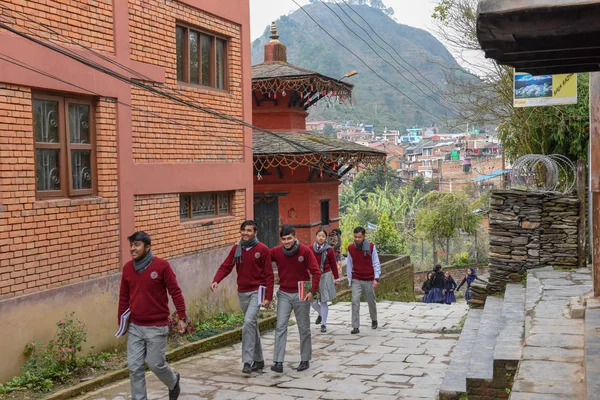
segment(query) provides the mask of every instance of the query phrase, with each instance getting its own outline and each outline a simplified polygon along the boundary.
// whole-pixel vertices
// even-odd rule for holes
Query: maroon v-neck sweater
[[[259,242],[248,250],[242,249],[242,264],[234,264],[234,260],[235,252],[238,246],[237,244],[233,246],[229,254],[216,273],[213,282],[220,283],[224,278],[230,274],[234,266],[236,267],[237,275],[238,292],[244,293],[256,291],[260,285],[266,286],[265,299],[271,301],[273,296],[274,278],[274,274],[269,249],[267,246]]]
[[[312,279],[311,291],[317,292],[319,288],[321,274],[320,267],[315,258],[312,250],[304,245],[300,244],[298,251],[294,256],[288,256],[284,253],[281,245],[271,249],[271,260],[276,263],[278,270],[280,290],[287,293],[298,293],[298,281],[308,281]]]
[[[169,324],[168,318],[170,314],[167,292],[171,297],[180,318],[186,318],[186,310],[185,301],[173,270],[167,261],[154,257],[149,266],[141,273],[136,272],[133,265],[133,261],[129,261],[123,268],[118,311],[118,320],[128,307],[131,311],[130,321],[134,324],[141,326],[164,326]]]

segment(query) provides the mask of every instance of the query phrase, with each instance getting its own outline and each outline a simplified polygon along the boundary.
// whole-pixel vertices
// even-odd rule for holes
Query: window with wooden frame
[[[177,25],[176,30],[177,81],[181,82],[215,88],[224,90],[228,90],[227,40],[218,36],[200,31],[185,25]]]
[[[180,194],[180,218],[182,221],[187,220],[202,219],[219,216],[226,216],[232,214],[232,202],[233,192],[229,191],[225,192],[212,192],[202,193]]]
[[[94,107],[92,99],[80,99],[41,94],[33,94],[33,125],[35,149],[36,198],[55,198],[91,195],[97,193],[97,178],[96,171]]]

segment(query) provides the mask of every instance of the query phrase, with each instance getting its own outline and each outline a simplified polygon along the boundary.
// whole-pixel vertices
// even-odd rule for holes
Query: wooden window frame
[[[218,191],[216,192],[204,192],[182,193],[180,195],[180,205],[183,200],[183,196],[188,197],[188,216],[184,218],[180,215],[180,221],[183,222],[198,221],[207,220],[224,217],[231,216],[233,215],[233,208],[232,204],[233,198],[235,191]],[[208,194],[213,195],[215,200],[215,214],[203,216],[193,216],[192,206],[193,200],[193,196],[198,195],[206,195]],[[219,195],[224,193],[228,194],[229,204],[229,208],[227,213],[220,213],[219,210],[219,202],[218,204]]]
[[[178,84],[187,86],[207,88],[213,90],[229,92],[229,38],[218,35],[214,33],[203,30],[189,24],[177,22],[175,26],[183,29],[183,72],[184,80],[180,81],[176,76]],[[198,70],[199,75],[198,80],[199,84],[191,83],[190,74],[190,31],[194,31],[199,35],[198,48],[199,65]],[[202,85],[202,36],[209,36],[211,39],[211,49],[210,76],[210,85]],[[223,88],[217,88],[217,76],[216,72],[217,60],[217,53],[216,48],[217,40],[222,40],[224,43],[223,66]]]
[[[58,103],[58,132],[59,144],[45,143],[37,143],[35,136],[35,131],[33,132],[34,152],[34,164],[37,182],[37,149],[59,149],[60,190],[39,191],[36,182],[35,187],[36,199],[49,199],[79,197],[96,195],[98,186],[97,176],[96,151],[96,126],[94,101],[89,98],[80,98],[69,96],[52,95],[43,93],[32,93],[32,113],[34,100],[49,101],[54,101]],[[76,144],[72,144],[70,137],[70,127],[68,122],[69,108],[69,104],[84,104],[90,107],[89,115],[90,131],[90,145]],[[92,185],[90,189],[73,189],[71,150],[90,150],[90,164]],[[32,114],[32,128],[34,129],[35,121]]]

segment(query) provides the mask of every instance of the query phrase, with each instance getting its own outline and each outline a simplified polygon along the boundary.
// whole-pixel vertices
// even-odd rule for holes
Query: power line
[[[175,102],[182,104],[236,124],[242,125],[267,134],[274,136],[296,148],[307,152],[319,154],[328,158],[329,155],[315,150],[306,146],[296,143],[271,131],[267,130],[225,114],[220,113],[209,108],[186,101],[177,96],[162,92],[154,87],[144,84],[133,79],[130,79],[114,71],[77,54],[57,48],[54,45],[41,41],[3,23],[0,23],[0,27],[37,44],[59,53],[89,67],[104,73],[116,79],[130,84],[169,99]],[[325,164],[317,166],[326,172],[333,174],[338,173]]]
[[[453,113],[457,111],[449,108],[440,102],[430,94],[426,93],[420,86],[409,79],[395,66],[389,61],[380,55],[375,48],[346,24],[344,20],[329,6],[322,0],[321,3],[331,11],[349,31],[366,44],[375,54],[379,58],[394,69],[405,80],[414,86],[424,95],[435,102],[440,106]],[[366,30],[359,25],[355,23],[341,7],[338,3],[335,3],[350,19],[353,22],[363,30],[373,41],[376,45],[389,54],[396,63],[407,72],[411,74],[415,80],[419,80],[408,69],[397,62],[391,53],[379,45]],[[436,94],[430,88],[425,85],[433,94]]]
[[[420,109],[434,117],[442,120],[444,119],[435,114],[427,110],[414,100],[408,96],[402,91],[394,85],[388,81],[382,76],[378,73],[366,62],[354,52],[342,43],[331,34],[302,7],[296,0],[292,0],[315,24],[337,43],[346,50],[354,56],[360,61],[372,72],[380,79],[401,94]]]

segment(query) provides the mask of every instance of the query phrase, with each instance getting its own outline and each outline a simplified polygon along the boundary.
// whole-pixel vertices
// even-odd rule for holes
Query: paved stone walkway
[[[584,399],[586,395],[584,361],[584,319],[569,319],[564,312],[572,297],[585,295],[592,290],[590,270],[586,268],[573,271],[563,271],[543,268],[529,271],[527,281],[525,346],[510,398],[512,400],[526,400]]]
[[[263,335],[263,348],[265,352],[267,368],[262,372],[247,376],[241,373],[241,345],[239,344],[199,355],[173,364],[182,376],[182,400],[215,399],[270,399],[284,400],[297,398],[314,399],[435,399],[459,334],[445,334],[441,332],[458,324],[467,311],[465,302],[449,306],[414,303],[379,302],[379,329],[371,330],[366,303],[361,306],[362,327],[359,335],[350,335],[350,303],[338,303],[330,308],[327,334],[320,333],[320,326],[313,325],[313,358],[309,371],[297,372],[291,368],[300,363],[297,326],[289,327],[287,353],[283,374],[276,374],[268,368],[272,365],[273,331]],[[123,381],[83,397],[98,400],[125,400],[129,398],[129,381]],[[149,400],[168,399],[167,390],[150,372],[147,376]],[[311,317],[314,322],[316,315],[313,311]]]

